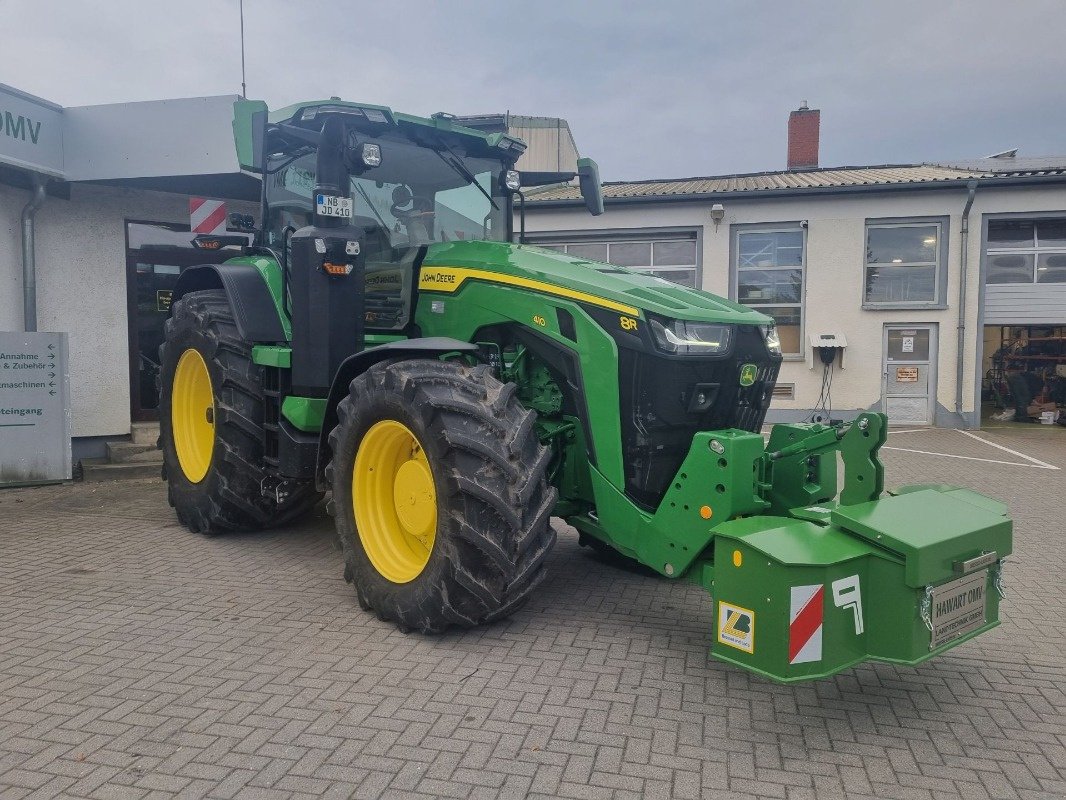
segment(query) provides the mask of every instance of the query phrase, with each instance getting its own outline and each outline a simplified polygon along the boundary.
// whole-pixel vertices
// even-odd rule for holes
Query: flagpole
[[[245,57],[244,30],[243,0],[239,0],[240,29],[241,62],[242,80],[241,84],[242,88],[241,97],[247,99],[246,90]]]

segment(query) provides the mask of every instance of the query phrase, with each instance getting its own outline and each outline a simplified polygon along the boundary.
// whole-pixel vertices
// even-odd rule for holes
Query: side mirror
[[[597,163],[589,158],[579,158],[577,164],[580,190],[587,209],[593,216],[598,216],[604,213],[604,203],[601,182]]]
[[[264,168],[265,132],[267,125],[267,105],[261,101],[238,100],[234,104],[233,128],[238,162],[241,169],[258,172]]]

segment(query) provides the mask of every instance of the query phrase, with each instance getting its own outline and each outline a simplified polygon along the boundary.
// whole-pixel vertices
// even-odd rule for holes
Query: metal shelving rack
[[[1051,376],[1050,381],[1066,381],[1066,377],[1061,374],[1064,370],[1055,368],[1066,363],[1066,330],[1059,326],[1000,326],[1000,348],[992,358],[992,367],[984,374],[989,390],[998,407],[1009,406],[1009,392],[1004,374],[1011,369],[1022,369],[1032,372],[1047,371]],[[1062,335],[1032,336],[1034,328],[1044,331],[1049,329],[1063,331]],[[1034,345],[1045,352],[1032,353]],[[1015,331],[1025,331],[1019,335],[1015,335]]]

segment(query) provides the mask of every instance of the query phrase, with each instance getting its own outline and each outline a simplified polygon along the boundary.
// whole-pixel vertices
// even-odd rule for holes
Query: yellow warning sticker
[[[754,642],[755,612],[729,603],[719,601],[718,611],[717,641],[721,643],[750,653],[754,653]]]

